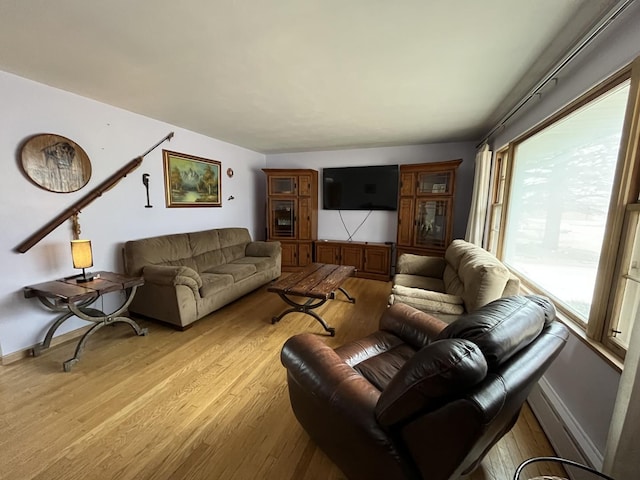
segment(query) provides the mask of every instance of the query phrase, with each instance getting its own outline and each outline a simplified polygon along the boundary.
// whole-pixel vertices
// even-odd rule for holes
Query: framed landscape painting
[[[167,150],[163,150],[166,203],[167,207],[221,207],[221,162]]]

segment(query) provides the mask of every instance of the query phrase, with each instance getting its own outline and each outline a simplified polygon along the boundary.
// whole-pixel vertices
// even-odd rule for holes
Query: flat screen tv
[[[327,168],[323,168],[323,208],[330,210],[397,210],[398,182],[398,165],[382,165],[380,166],[370,166]]]

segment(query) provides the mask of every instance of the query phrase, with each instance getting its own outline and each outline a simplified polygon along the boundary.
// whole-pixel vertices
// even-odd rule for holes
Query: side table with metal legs
[[[137,289],[144,281],[140,278],[131,278],[109,272],[100,272],[100,277],[95,280],[83,284],[75,283],[70,279],[63,279],[51,282],[25,287],[24,291],[27,298],[36,296],[47,309],[60,313],[48,330],[42,343],[35,345],[32,350],[33,356],[38,356],[41,352],[49,347],[57,329],[68,319],[74,316],[95,323],[83,334],[76,347],[74,356],[63,363],[63,370],[68,373],[79,360],[90,336],[104,326],[119,323],[125,323],[131,326],[138,337],[148,335],[148,330],[139,326],[135,321],[126,316],[126,312],[134,297]],[[124,291],[127,297],[119,308],[108,314],[98,309],[90,307],[102,294],[117,291]]]

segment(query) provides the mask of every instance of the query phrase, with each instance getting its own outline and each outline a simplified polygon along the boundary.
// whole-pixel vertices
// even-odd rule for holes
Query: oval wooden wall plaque
[[[21,157],[23,170],[30,180],[40,187],[49,191],[63,193],[73,192],[79,190],[87,184],[91,176],[91,163],[85,151],[78,145],[70,139],[54,134],[41,134],[30,138],[22,147]]]

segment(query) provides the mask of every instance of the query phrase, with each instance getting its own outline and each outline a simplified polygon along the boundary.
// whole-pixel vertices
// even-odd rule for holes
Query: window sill
[[[621,373],[623,369],[623,360],[604,347],[601,343],[587,337],[586,332],[572,320],[562,314],[561,312],[557,312],[557,319],[566,325],[573,334],[600,357],[615,370]]]
[[[570,331],[576,337],[584,344],[601,358],[616,371],[621,373],[623,369],[624,361],[619,357],[609,350],[601,343],[587,337],[586,333],[582,327],[558,310],[555,317],[568,327]],[[525,286],[521,286],[521,294],[528,295],[542,295],[532,291]]]

